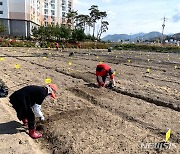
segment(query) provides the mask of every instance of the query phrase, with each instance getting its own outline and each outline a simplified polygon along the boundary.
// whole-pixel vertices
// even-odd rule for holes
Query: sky
[[[162,33],[162,29],[163,19],[165,16],[165,21],[164,34],[169,34],[180,33],[180,0],[74,0],[74,8],[75,12],[77,10],[79,15],[80,14],[89,14],[90,12],[88,9],[93,5],[97,5],[99,10],[102,11],[106,11],[107,15],[107,16],[104,20],[108,21],[109,23],[108,30],[106,33],[102,34],[102,37],[107,36],[105,35],[122,34],[126,34],[130,35],[142,32],[144,33],[148,33],[152,31],[157,31],[161,33]]]

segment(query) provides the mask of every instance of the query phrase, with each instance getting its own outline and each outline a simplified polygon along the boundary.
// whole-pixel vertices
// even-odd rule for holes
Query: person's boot
[[[23,119],[22,121],[24,126],[27,126],[28,124],[28,120],[27,119]]]
[[[42,134],[37,132],[36,133],[36,129],[29,129],[29,136],[34,139],[36,139],[42,137]]]

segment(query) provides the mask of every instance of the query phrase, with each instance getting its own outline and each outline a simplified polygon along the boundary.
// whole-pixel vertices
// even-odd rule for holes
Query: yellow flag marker
[[[148,59],[148,63],[150,60],[151,59]]]
[[[174,68],[177,69],[177,65],[175,65]]]
[[[51,82],[51,78],[46,78],[45,81],[46,84],[50,84]]]
[[[0,58],[1,61],[5,61],[5,58],[3,57]]]
[[[46,59],[48,57],[43,57],[43,59]]]
[[[116,71],[114,71],[113,75],[116,75]]]
[[[129,58],[128,62],[130,63],[131,61]]]
[[[98,59],[100,57],[97,56],[96,58]]]
[[[147,71],[147,73],[150,73],[150,68],[148,68]]]
[[[15,68],[18,69],[20,68],[20,64],[15,64]]]
[[[99,64],[102,64],[104,62],[100,61]]]
[[[169,140],[171,132],[171,129],[169,129],[166,134],[166,140],[165,138],[166,142]]]
[[[70,65],[72,65],[72,62],[67,63]]]

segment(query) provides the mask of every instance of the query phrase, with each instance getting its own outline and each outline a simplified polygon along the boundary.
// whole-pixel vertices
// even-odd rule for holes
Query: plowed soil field
[[[11,48],[0,48],[0,77],[6,84],[9,88],[9,95],[16,90],[27,85],[45,85],[45,79],[50,78],[59,88],[56,101],[46,99],[42,105],[42,110],[45,116],[45,122],[37,122],[37,129],[43,133],[43,138],[36,140],[31,140],[27,133],[27,128],[21,127],[21,122],[16,119],[16,115],[8,101],[8,97],[0,100],[3,107],[2,112],[9,115],[6,121],[4,116],[0,118],[0,138],[3,144],[0,147],[6,153],[41,153],[44,149],[47,153],[78,154],[115,154],[164,153],[180,153],[180,58],[180,54],[133,51],[117,51],[107,52],[107,50],[98,50],[66,49],[63,51],[57,51],[53,49]],[[100,62],[108,63],[115,72],[116,87],[112,89],[100,88],[97,87],[95,73],[96,65]],[[165,142],[167,129],[171,129],[171,135],[168,142]],[[10,146],[8,138],[12,138],[18,142],[18,148],[13,148],[17,144],[11,140],[12,144]],[[26,152],[25,149],[26,142],[30,148]],[[31,148],[33,145],[41,148]],[[18,129],[18,131],[13,131],[13,129]],[[69,56],[72,51],[73,55]],[[12,131],[4,131],[8,129]]]

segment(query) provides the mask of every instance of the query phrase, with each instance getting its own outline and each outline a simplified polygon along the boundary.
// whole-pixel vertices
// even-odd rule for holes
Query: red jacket
[[[108,64],[102,63],[104,64],[98,64],[96,68],[96,76],[99,76],[104,77],[110,75],[110,78],[113,79],[114,78],[113,73],[113,72]]]

